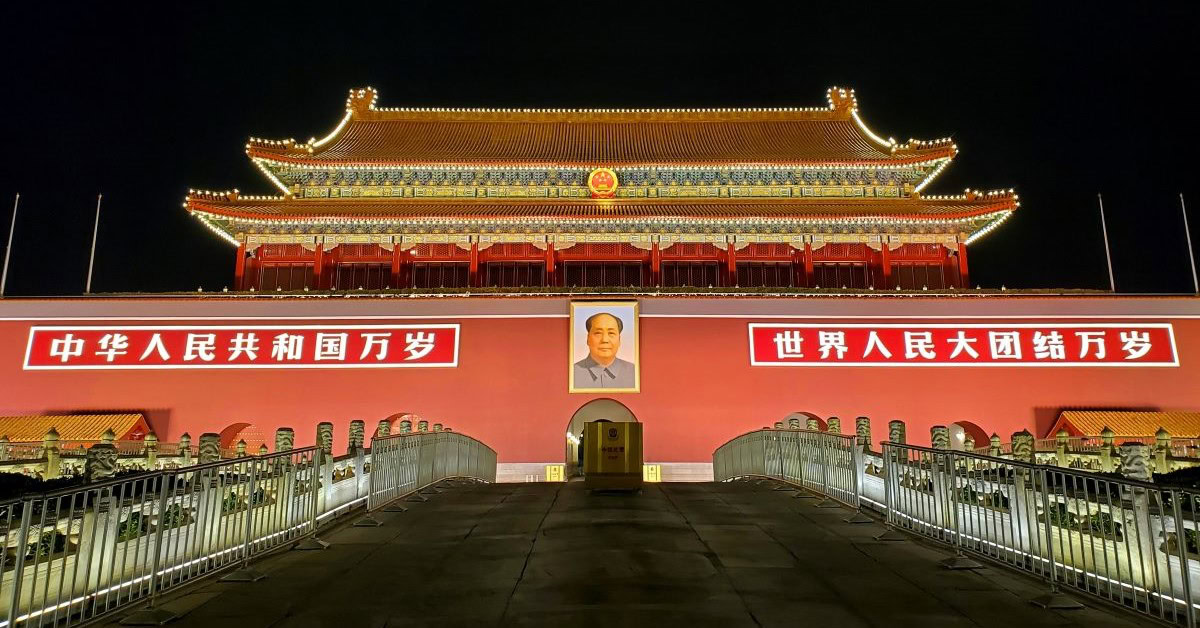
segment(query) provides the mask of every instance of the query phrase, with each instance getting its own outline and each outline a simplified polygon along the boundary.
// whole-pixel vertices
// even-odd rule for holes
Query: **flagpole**
[[[1115,293],[1115,281],[1112,264],[1104,211],[1102,196],[1099,192],[1097,195],[1099,206],[1106,256],[1108,273],[1110,281],[1110,291]]]
[[[96,213],[89,263],[87,279],[86,283],[85,294],[91,294],[91,289],[95,254],[101,203],[102,198],[102,194],[98,194],[96,208]]]
[[[1181,192],[1179,196],[1185,231],[1185,236],[1187,240],[1190,264],[1193,278],[1194,290],[1196,294],[1200,294],[1200,282],[1197,278],[1196,260],[1195,260],[1186,211],[1186,207],[1183,194]]]
[[[16,216],[19,204],[20,194],[17,192],[14,202],[13,212],[10,227],[10,232],[8,236],[7,244],[2,273],[0,273],[0,297],[2,297],[5,291],[6,282],[15,226]]]

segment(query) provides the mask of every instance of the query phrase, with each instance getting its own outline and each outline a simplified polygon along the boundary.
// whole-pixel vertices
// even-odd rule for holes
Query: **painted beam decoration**
[[[211,369],[267,368],[278,369],[318,368],[368,368],[457,367],[460,329],[458,324],[431,324],[427,325],[350,325],[332,326],[310,325],[272,326],[35,326],[30,329],[23,368],[29,370]]]
[[[797,324],[749,323],[750,366],[845,366],[1062,367],[1179,367],[1172,324],[1167,323],[1129,323],[915,324]]]

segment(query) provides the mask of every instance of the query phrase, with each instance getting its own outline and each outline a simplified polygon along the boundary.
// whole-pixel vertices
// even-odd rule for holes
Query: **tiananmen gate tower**
[[[851,89],[831,88],[823,107],[752,109],[418,109],[380,107],[375,89],[353,89],[327,134],[304,141],[251,139],[244,149],[273,195],[192,190],[184,209],[230,246],[233,273],[227,291],[2,300],[0,310],[0,416],[136,414],[165,442],[217,432],[224,446],[286,426],[296,428],[297,444],[312,443],[317,421],[333,422],[340,441],[351,422],[415,417],[469,434],[497,449],[503,478],[526,479],[550,464],[572,464],[584,420],[642,421],[646,462],[663,465],[663,479],[711,478],[712,450],[737,434],[799,416],[849,426],[867,416],[876,441],[887,438],[889,420],[906,421],[909,442],[928,443],[930,426],[951,425],[975,441],[1026,429],[1043,438],[1065,410],[1193,412],[1200,406],[1200,301],[1193,297],[1121,296],[1096,292],[980,290],[969,281],[968,248],[1003,224],[1021,205],[1012,189],[936,195],[937,179],[958,153],[952,139],[898,141],[869,126]]]
[[[958,151],[950,139],[898,142],[877,136],[861,118],[853,91],[828,89],[828,106],[802,109],[558,110],[388,109],[376,107],[377,93],[370,88],[351,91],[344,116],[328,136],[306,142],[251,139],[245,152],[283,195],[246,197],[237,192],[190,192],[185,205],[191,213],[237,248],[236,287],[266,290],[565,286],[832,287],[889,289],[968,288],[967,246],[1007,219],[1019,204],[1011,190],[948,196],[922,193]]]

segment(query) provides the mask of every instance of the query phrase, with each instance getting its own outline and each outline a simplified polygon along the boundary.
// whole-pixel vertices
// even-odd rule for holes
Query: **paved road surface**
[[[982,626],[1087,626],[1091,628],[1140,625],[1125,614],[1095,607],[1079,611],[1050,612],[1032,606],[1027,600],[1045,591],[1038,581],[997,567],[977,572],[947,571],[936,564],[949,553],[918,542],[875,542],[881,526],[843,524],[844,510],[815,508],[816,500],[792,498],[790,492],[771,490],[773,484],[731,483],[650,484],[640,495],[590,495],[580,483],[498,484],[455,488],[410,506],[409,513],[381,514],[382,528],[345,527],[325,535],[333,547],[319,552],[286,552],[256,563],[268,577],[255,583],[222,583],[211,580],[165,598],[163,606],[185,615],[170,626],[221,627],[565,626],[739,627],[744,626],[901,627]]]

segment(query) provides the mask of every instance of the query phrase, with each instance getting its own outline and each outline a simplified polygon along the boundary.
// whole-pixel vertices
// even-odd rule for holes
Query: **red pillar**
[[[260,264],[257,258],[251,253],[247,258],[245,264],[245,273],[243,283],[243,289],[246,290],[253,288],[257,290],[261,287],[259,284]]]
[[[661,280],[661,251],[658,242],[654,242],[650,251],[651,273],[650,281],[651,285],[657,287],[662,285]]]
[[[235,282],[234,290],[239,291],[244,289],[244,280],[246,257],[246,244],[243,242],[238,245],[235,264]]]
[[[810,288],[814,287],[814,266],[813,253],[811,243],[804,243],[803,255],[804,273],[804,287]]]
[[[736,253],[733,242],[727,244],[727,276],[726,285],[731,287],[737,285]]]
[[[481,284],[479,274],[479,251],[477,242],[472,242],[470,249],[469,271],[468,284],[471,287],[479,287]]]
[[[555,252],[553,242],[548,242],[545,251],[545,284],[548,286],[558,286],[555,273],[556,269],[555,260]]]
[[[886,236],[882,243],[880,259],[881,268],[882,284],[882,289],[891,289],[894,287],[892,281],[890,251]]]
[[[402,250],[398,243],[394,243],[392,253],[391,270],[390,287],[394,289],[402,288],[400,275],[401,271],[401,260]]]
[[[323,286],[322,278],[325,263],[324,246],[324,242],[318,242],[314,251],[313,264],[313,289],[320,290]]]
[[[958,248],[957,255],[958,253],[959,274],[961,285],[965,288],[969,288],[970,284],[969,279],[966,244],[960,242],[957,246]]]

